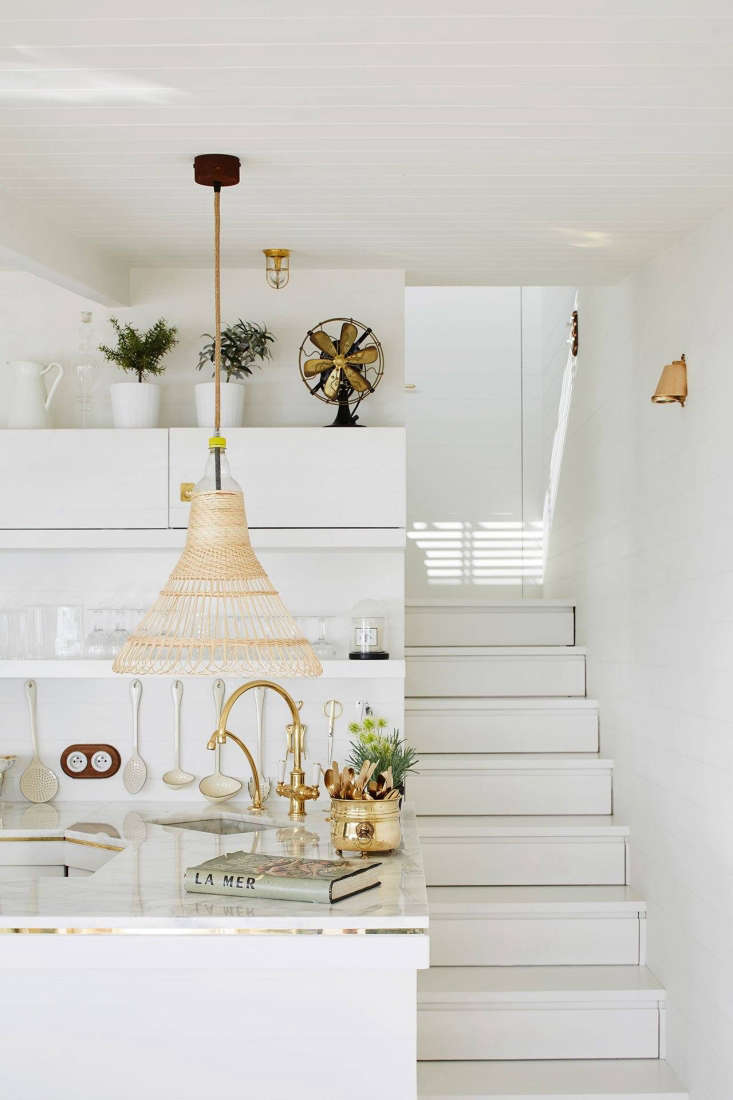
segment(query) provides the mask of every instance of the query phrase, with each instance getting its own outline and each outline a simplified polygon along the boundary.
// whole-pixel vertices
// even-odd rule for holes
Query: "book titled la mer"
[[[238,852],[217,857],[185,871],[184,888],[190,892],[237,895],[247,892],[249,897],[259,897],[277,900],[330,903],[379,885],[379,863],[348,860],[319,860]]]
[[[256,881],[256,876],[248,875],[237,875],[222,873],[221,878],[221,885],[226,888],[231,889],[253,889]],[[200,886],[216,886],[214,875],[211,873],[206,873],[202,878],[202,874],[199,870],[195,870],[193,877],[193,884]]]

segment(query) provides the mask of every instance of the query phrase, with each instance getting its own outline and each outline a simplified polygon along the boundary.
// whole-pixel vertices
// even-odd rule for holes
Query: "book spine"
[[[184,873],[184,887],[186,891],[230,896],[242,898],[255,897],[277,900],[321,903],[330,901],[330,881],[296,880],[267,875],[254,876],[243,873],[190,869]]]

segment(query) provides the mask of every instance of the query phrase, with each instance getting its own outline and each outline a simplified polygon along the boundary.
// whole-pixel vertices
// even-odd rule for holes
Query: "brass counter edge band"
[[[82,928],[8,927],[0,929],[0,935],[21,934],[94,935],[220,936],[251,935],[286,936],[301,935],[317,936],[366,935],[428,935],[429,928],[369,929],[329,929],[325,928],[307,929],[263,929],[215,928],[211,929],[131,928]]]
[[[62,842],[110,851],[119,852],[125,849],[124,844],[120,846],[100,843],[87,840],[64,836],[55,835],[53,836],[26,836],[14,837],[0,836],[0,843],[5,843],[20,842],[24,843],[43,842]]]

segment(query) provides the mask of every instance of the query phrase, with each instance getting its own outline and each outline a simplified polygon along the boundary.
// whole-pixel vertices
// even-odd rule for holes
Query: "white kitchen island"
[[[181,885],[185,868],[222,853],[240,850],[334,859],[323,804],[312,808],[304,824],[293,826],[280,805],[260,819],[247,814],[245,803],[212,808],[201,801],[146,803],[131,800],[117,803],[0,804],[0,964],[3,970],[2,1025],[4,1094],[18,1100],[119,1100],[170,1096],[180,1100],[231,1094],[278,1100],[344,1095],[408,1100],[416,1095],[416,971],[428,967],[427,900],[418,840],[411,811],[403,813],[403,850],[382,858],[382,885],[331,906],[187,894]],[[169,823],[204,818],[256,824],[258,831],[221,835],[184,829]]]

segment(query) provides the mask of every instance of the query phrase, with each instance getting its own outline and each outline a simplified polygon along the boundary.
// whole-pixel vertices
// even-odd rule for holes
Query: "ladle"
[[[240,791],[243,785],[241,781],[225,775],[221,771],[221,746],[217,743],[215,751],[215,769],[214,773],[203,778],[199,785],[200,792],[209,800],[213,802],[222,802],[232,797]],[[213,685],[213,693],[216,716],[216,726],[218,726],[225,695],[225,685],[223,680],[217,679]]]

